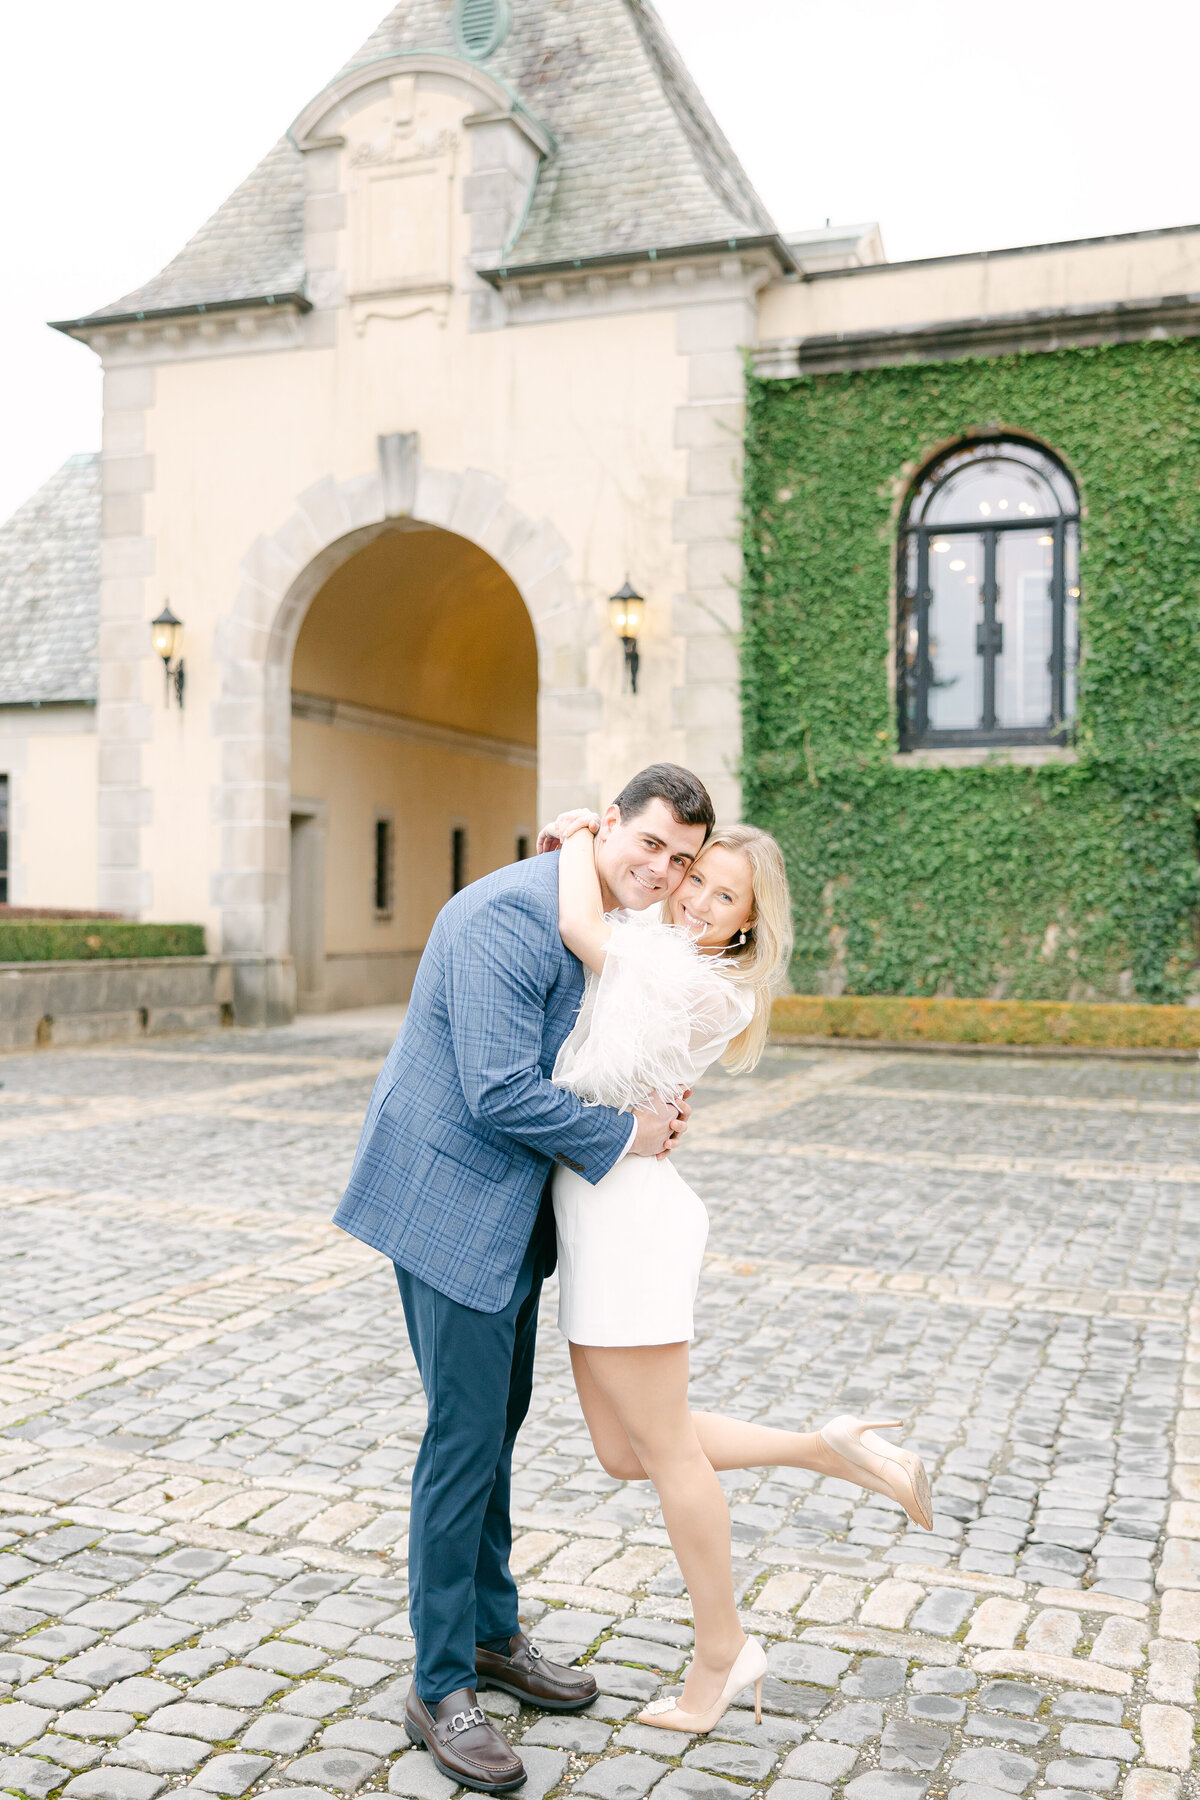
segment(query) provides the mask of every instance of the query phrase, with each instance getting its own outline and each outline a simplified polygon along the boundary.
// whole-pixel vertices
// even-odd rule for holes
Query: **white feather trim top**
[[[728,974],[719,958],[702,956],[684,930],[623,910],[606,916],[612,929],[601,974],[587,973],[584,996],[576,1023],[556,1057],[552,1081],[588,1102],[628,1112],[644,1104],[652,1093],[675,1102],[748,1024],[753,1014],[753,1000]]]

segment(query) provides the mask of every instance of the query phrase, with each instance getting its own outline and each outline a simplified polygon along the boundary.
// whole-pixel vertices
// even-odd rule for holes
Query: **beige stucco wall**
[[[292,667],[292,689],[531,747],[537,742],[537,650],[531,623],[516,588],[498,564],[471,543],[451,533],[427,528],[392,532],[377,539],[337,570],[311,603],[297,638]]]
[[[716,248],[703,258],[485,287],[471,271],[495,264],[522,214],[539,153],[528,124],[479,70],[436,55],[340,77],[294,124],[306,162],[306,314],[287,304],[86,329],[106,368],[100,705],[100,891],[109,903],[148,917],[183,916],[203,921],[214,944],[265,964],[286,955],[288,793],[327,804],[329,845],[363,754],[310,712],[289,736],[286,725],[287,646],[350,530],[392,533],[397,517],[448,527],[473,546],[474,569],[414,571],[402,627],[387,605],[344,590],[376,636],[344,636],[337,607],[300,642],[295,691],[540,748],[541,804],[606,800],[644,762],[670,756],[703,772],[725,817],[737,817],[739,484],[744,348],[754,340],[754,297],[769,260]],[[505,860],[516,828],[536,825],[527,768],[502,757],[481,783],[473,843],[485,861]],[[623,693],[623,654],[608,624],[607,598],[629,575],[647,599],[638,696]],[[167,599],[184,624],[186,706],[166,709],[147,625]],[[449,751],[391,741],[377,752],[402,786],[409,768],[427,768],[431,830],[442,845]],[[510,669],[514,608],[524,607],[537,628],[537,727]],[[390,494],[379,441],[418,448],[420,505]],[[327,942],[364,948],[351,897],[329,890]],[[341,773],[327,794],[297,764],[306,732]],[[286,1003],[284,972],[265,1007]],[[488,655],[463,662],[463,647],[489,645]]]
[[[0,708],[0,772],[9,775],[10,809],[9,856],[9,900],[14,905],[88,909],[97,905],[97,747],[93,709],[86,707]]]
[[[762,295],[759,323],[761,342],[798,336],[816,336],[1113,302],[1145,300],[1200,290],[1200,228],[1186,232],[1124,236],[1087,243],[993,252],[986,255],[848,270],[812,281],[774,282]]]
[[[478,71],[437,66],[414,74],[411,61],[394,79],[376,69],[295,131],[308,156],[307,287],[314,308],[303,317],[285,307],[100,330],[91,336],[106,362],[104,621],[101,634],[101,890],[146,917],[186,913],[226,946],[279,955],[279,884],[287,882],[278,797],[289,779],[280,732],[251,741],[272,636],[308,566],[333,548],[324,522],[314,530],[314,493],[329,516],[379,476],[380,438],[416,440],[429,519],[504,553],[526,535],[532,548],[506,559],[538,630],[543,800],[601,802],[649,759],[688,760],[711,780],[724,817],[737,816],[740,729],[736,656],[742,348],[753,339],[753,293],[764,271],[718,249],[704,263],[521,284],[519,295],[496,295],[470,273],[517,223],[534,154],[519,122],[481,106]],[[163,711],[147,623],[167,599],[185,623],[186,709]],[[647,598],[638,696],[623,693],[623,656],[608,623],[607,599],[628,574]],[[474,581],[472,606],[449,582],[437,598],[437,628],[448,644],[502,629]],[[494,670],[464,729],[507,738],[507,686]],[[345,648],[334,631],[294,678],[298,690],[328,695]],[[401,710],[444,720],[445,704],[410,697]],[[457,482],[465,518],[435,502]],[[466,690],[450,676],[460,716]]]
[[[472,336],[425,316],[402,322],[373,321],[362,338],[340,319],[336,348],[159,366],[146,426],[146,449],[154,460],[155,490],[145,496],[145,534],[154,540],[154,568],[143,609],[150,618],[167,596],[184,623],[189,690],[183,719],[159,708],[160,674],[146,657],[139,697],[154,708],[143,770],[152,827],[144,833],[144,864],[150,875],[147,917],[186,916],[217,924],[208,873],[219,863],[218,827],[210,816],[209,796],[221,773],[208,721],[220,691],[212,654],[214,633],[237,591],[239,565],[259,534],[277,529],[293,511],[297,496],[328,474],[342,481],[374,469],[378,434],[395,430],[418,431],[424,460],[440,468],[502,470],[511,502],[533,520],[548,516],[569,546],[566,570],[595,606],[595,640],[583,668],[556,670],[560,685],[597,687],[610,707],[611,730],[596,746],[588,776],[601,793],[610,793],[648,755],[679,754],[679,737],[669,729],[671,688],[680,680],[680,658],[670,639],[670,600],[683,585],[682,552],[672,541],[670,508],[682,491],[683,456],[671,443],[675,408],[683,392],[685,360],[676,354],[671,314],[567,324]],[[604,619],[604,603],[628,568],[648,597],[643,690],[634,704],[620,700],[621,655]],[[187,821],[179,843],[166,821]]]
[[[326,996],[328,1004],[363,1004],[377,998],[405,998],[417,957],[437,914],[451,895],[451,829],[460,825],[467,830],[467,876],[470,881],[514,859],[517,835],[534,831],[536,772],[481,756],[394,741],[368,731],[331,727],[300,718],[293,721],[293,784],[297,802],[322,802],[324,814]],[[390,920],[376,919],[373,908],[374,829],[380,812],[394,820],[393,912]],[[363,964],[373,957],[390,965],[372,970]]]
[[[452,830],[466,830],[468,882],[514,859],[519,835],[531,846],[536,830],[537,651],[530,619],[512,582],[488,555],[455,534],[427,528],[391,531],[367,545],[332,575],[309,606],[293,652],[292,801],[317,826],[316,863],[303,860],[293,877],[320,883],[323,949],[316,986],[301,998],[304,1005],[353,1005],[407,997],[416,961],[438,911],[452,893]],[[394,844],[391,917],[378,917],[374,902],[375,823],[381,815],[390,819]],[[314,716],[322,699],[338,703],[331,723]],[[419,741],[429,726],[449,742]]]

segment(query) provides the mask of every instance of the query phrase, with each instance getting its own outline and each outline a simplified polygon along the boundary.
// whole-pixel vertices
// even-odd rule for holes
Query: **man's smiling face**
[[[705,826],[680,824],[664,800],[653,797],[639,813],[625,821],[616,805],[609,805],[603,816],[597,839],[596,860],[606,911],[618,907],[641,910],[668,897],[676,888],[705,840]]]

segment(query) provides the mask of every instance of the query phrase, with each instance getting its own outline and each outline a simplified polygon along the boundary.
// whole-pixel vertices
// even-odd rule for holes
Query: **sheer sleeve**
[[[617,914],[608,916],[613,930],[600,976],[589,973],[581,1012],[555,1063],[553,1081],[586,1101],[629,1111],[645,1102],[653,1092],[673,1101],[694,1082],[751,1020],[753,1003],[713,958],[702,957],[687,934],[659,922]]]

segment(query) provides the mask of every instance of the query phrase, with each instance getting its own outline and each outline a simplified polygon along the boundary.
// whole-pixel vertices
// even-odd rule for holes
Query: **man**
[[[420,962],[407,1017],[375,1086],[346,1192],[334,1222],[392,1259],[428,1407],[428,1421],[413,1477],[409,1550],[410,1610],[418,1654],[404,1724],[450,1780],[485,1793],[504,1792],[526,1779],[520,1759],[476,1704],[477,1687],[497,1687],[547,1711],[578,1712],[597,1695],[593,1677],[546,1661],[519,1629],[516,1588],[509,1570],[512,1447],[530,1401],[538,1301],[543,1278],[554,1266],[554,1234],[547,1182],[552,1163],[561,1162],[594,1184],[626,1154],[657,1155],[674,1147],[686,1127],[687,1109],[653,1101],[632,1116],[584,1103],[550,1081],[556,1055],[576,1019],[584,973],[558,936],[557,855],[543,855],[499,870],[458,894],[442,909]],[[699,779],[675,765],[659,763],[636,775],[602,816],[595,854],[605,908],[644,909],[673,893],[715,822],[711,801]]]

